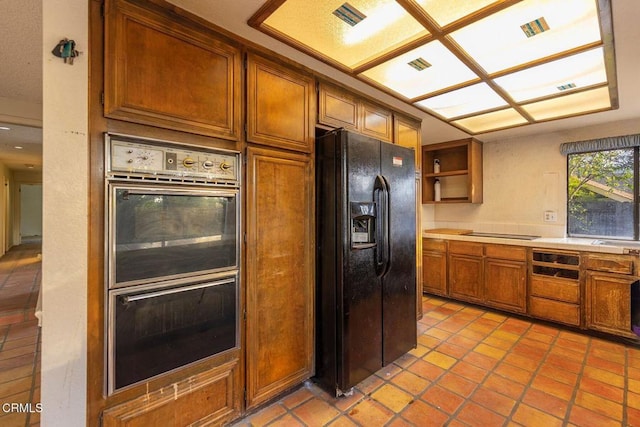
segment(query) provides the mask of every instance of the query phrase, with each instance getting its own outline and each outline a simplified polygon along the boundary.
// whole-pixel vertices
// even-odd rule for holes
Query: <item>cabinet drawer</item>
[[[616,273],[629,275],[634,274],[634,261],[632,256],[589,254],[585,257],[584,264],[586,269],[591,270]]]
[[[445,252],[446,250],[446,241],[444,240],[427,239],[423,239],[423,251],[438,251]]]
[[[532,296],[529,301],[529,314],[542,319],[555,321],[571,325],[578,326],[580,325],[580,309],[579,305]]]
[[[525,261],[527,253],[525,247],[504,245],[500,245],[487,244],[485,247],[485,255],[490,258],[505,259],[521,261]]]
[[[478,256],[483,256],[483,243],[460,241],[449,241],[449,252],[451,253],[467,255]]]
[[[580,291],[579,282],[566,280],[549,278],[533,277],[530,286],[530,295],[558,300],[576,304],[580,302]]]

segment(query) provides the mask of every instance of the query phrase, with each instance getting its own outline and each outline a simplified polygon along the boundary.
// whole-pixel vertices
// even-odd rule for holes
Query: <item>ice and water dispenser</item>
[[[351,202],[350,207],[350,215],[351,221],[350,225],[351,235],[351,247],[354,249],[362,249],[372,247],[376,245],[375,236],[375,225],[376,207],[374,202]]]

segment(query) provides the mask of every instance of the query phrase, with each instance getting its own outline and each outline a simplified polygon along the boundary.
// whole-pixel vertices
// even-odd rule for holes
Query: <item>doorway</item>
[[[42,184],[20,184],[20,243],[31,243],[37,241],[41,241],[42,237]]]

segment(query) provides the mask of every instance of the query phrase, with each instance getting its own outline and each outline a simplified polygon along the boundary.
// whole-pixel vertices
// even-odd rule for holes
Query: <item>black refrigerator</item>
[[[317,233],[316,381],[332,393],[341,395],[386,365],[417,346],[416,303],[416,212],[414,150],[339,129],[318,137],[316,153]]]

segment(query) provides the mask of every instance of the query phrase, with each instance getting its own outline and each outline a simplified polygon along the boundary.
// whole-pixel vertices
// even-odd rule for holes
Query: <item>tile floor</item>
[[[424,317],[418,324],[418,347],[355,388],[352,396],[334,399],[310,382],[294,392],[236,424],[240,426],[454,426],[640,426],[640,348],[584,335],[567,330],[437,298],[424,297]]]
[[[437,298],[424,297],[424,317],[418,324],[418,347],[355,388],[351,396],[335,399],[309,382],[299,389],[234,425],[239,426],[441,426],[640,426],[640,348],[584,335],[563,329]],[[40,329],[33,314],[40,282],[40,244],[19,245],[0,259],[0,406],[0,427],[39,425],[39,414],[35,412],[8,412],[1,410],[6,403],[40,403]]]
[[[40,282],[41,264],[40,258],[41,246],[39,242],[19,245],[7,252],[0,260],[0,427],[39,426],[39,415],[36,404],[40,402],[40,329],[34,314]],[[14,406],[12,410],[11,404],[24,404]]]

